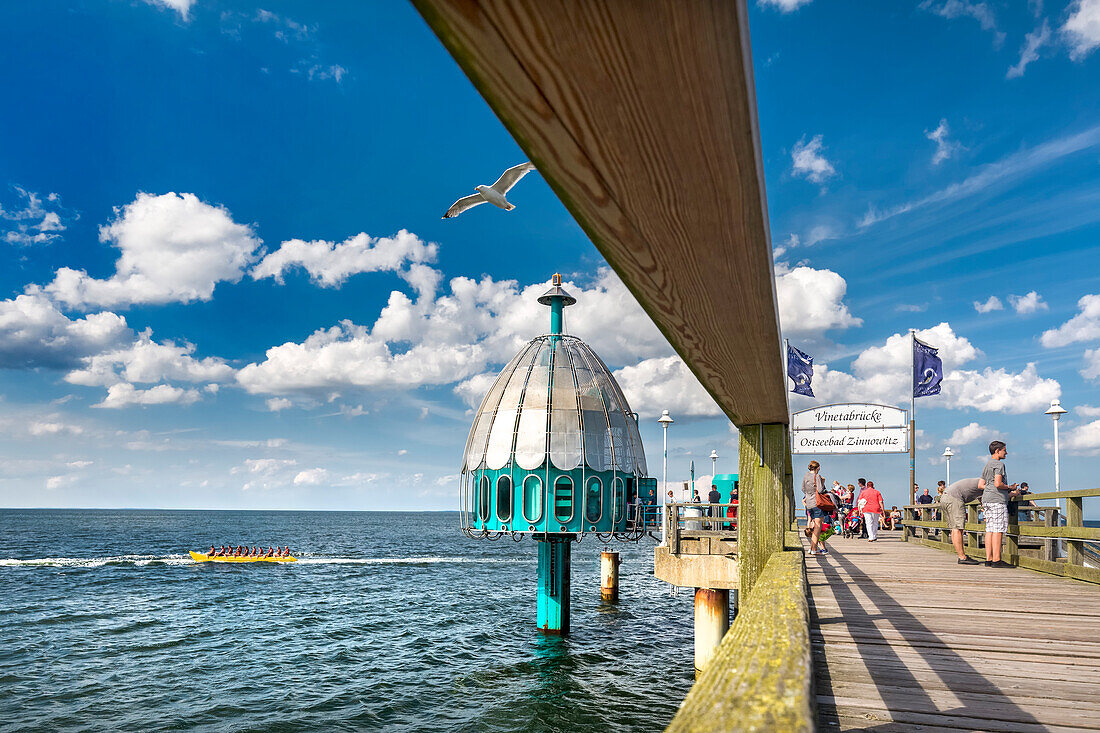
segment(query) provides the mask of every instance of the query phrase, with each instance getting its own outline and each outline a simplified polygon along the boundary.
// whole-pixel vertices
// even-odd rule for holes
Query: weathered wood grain
[[[781,424],[743,426],[739,432],[739,477],[741,506],[738,542],[740,569],[740,589],[748,594],[773,553],[783,549],[785,540],[784,503],[784,488],[788,451],[786,426]]]
[[[411,0],[427,22],[613,268],[734,424],[787,423],[787,406],[745,1],[705,0]]]
[[[811,731],[814,727],[811,690],[811,653],[808,633],[809,611],[801,551],[778,551],[773,554],[707,668],[695,684],[668,728],[670,732],[714,733],[730,731]]]
[[[1100,640],[1094,635],[1100,618],[1100,588],[1030,571],[957,565],[952,556],[886,532],[876,543],[833,538],[828,556],[807,558],[807,581],[812,600],[811,626],[819,720],[822,730],[854,729],[901,730],[914,728],[1007,731],[1089,730],[1100,728]]]

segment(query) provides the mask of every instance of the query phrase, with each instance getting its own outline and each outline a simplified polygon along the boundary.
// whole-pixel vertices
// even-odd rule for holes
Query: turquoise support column
[[[563,298],[559,296],[555,296],[551,298],[551,327],[550,334],[553,336],[560,336],[562,332],[563,308]]]
[[[538,541],[538,574],[537,623],[539,630],[548,634],[567,635],[569,630],[570,606],[570,570],[571,538],[550,535],[547,539]]]

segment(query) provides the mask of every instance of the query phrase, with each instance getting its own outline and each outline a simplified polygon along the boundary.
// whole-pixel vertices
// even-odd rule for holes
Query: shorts
[[[985,531],[988,533],[1004,533],[1007,531],[1008,519],[1007,504],[996,503],[990,504],[984,503],[982,504],[985,520]]]
[[[945,495],[941,500],[941,505],[945,519],[949,529],[956,530],[963,530],[966,517],[966,509],[961,499],[956,498]]]
[[[807,515],[809,519],[823,519],[827,516],[824,510],[815,506],[816,507],[809,507],[807,510]]]

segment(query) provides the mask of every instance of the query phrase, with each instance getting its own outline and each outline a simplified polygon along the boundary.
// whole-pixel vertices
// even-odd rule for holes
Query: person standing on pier
[[[941,502],[947,525],[951,532],[951,539],[958,558],[957,563],[963,565],[978,565],[978,561],[972,559],[965,554],[963,542],[966,516],[966,504],[979,498],[983,493],[983,485],[980,478],[962,479],[953,483],[944,492]]]
[[[819,475],[820,465],[815,459],[808,463],[808,470],[802,481],[802,488],[804,495],[804,504],[807,514],[807,525],[811,529],[810,544],[810,555],[828,554],[822,542],[819,549],[820,536],[825,513],[817,504],[817,494],[825,490],[824,481]]]
[[[985,566],[990,567],[1005,568],[1013,566],[1001,560],[1002,541],[1008,522],[1008,499],[1019,496],[1016,484],[1007,485],[1006,470],[1003,462],[1007,455],[1007,448],[1005,442],[994,440],[989,445],[990,458],[983,470],[982,477],[984,488],[981,500],[986,525],[985,540],[986,559]]]
[[[863,516],[869,542],[877,541],[877,536],[883,509],[883,499],[881,494],[874,486],[873,482],[869,482],[861,493],[858,507]]]

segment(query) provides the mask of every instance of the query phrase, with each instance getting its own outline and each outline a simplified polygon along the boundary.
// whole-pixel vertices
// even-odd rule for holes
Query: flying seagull
[[[442,217],[443,219],[452,218],[471,208],[487,202],[507,211],[511,211],[515,206],[507,201],[505,197],[509,190],[522,178],[529,172],[536,169],[531,162],[526,162],[507,169],[492,186],[479,185],[475,187],[476,193],[460,199],[453,204]]]

